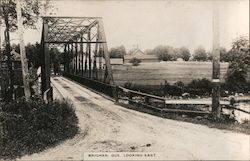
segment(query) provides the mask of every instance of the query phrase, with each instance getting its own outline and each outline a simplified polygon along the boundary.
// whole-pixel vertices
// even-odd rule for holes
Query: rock
[[[135,150],[137,148],[135,146],[131,146],[130,149]]]
[[[200,116],[196,116],[198,117],[194,117],[198,120],[202,120],[204,118]]]
[[[183,114],[182,116],[181,114],[182,118],[186,118],[188,116],[186,115]]]
[[[244,96],[244,94],[243,93],[239,93],[239,96]]]
[[[184,93],[183,92],[182,97],[187,97],[185,98],[190,97],[190,94],[188,93]]]

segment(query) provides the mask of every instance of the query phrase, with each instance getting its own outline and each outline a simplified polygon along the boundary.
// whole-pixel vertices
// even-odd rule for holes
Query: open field
[[[146,63],[142,63],[138,66],[132,66],[128,64],[125,65],[113,66],[113,73],[114,79],[116,84],[120,85],[124,85],[124,83],[129,82],[137,84],[148,85],[158,85],[163,84],[166,79],[169,84],[174,83],[178,81],[182,81],[184,83],[188,83],[195,79],[199,79],[206,78],[211,80],[212,76],[212,62],[196,62],[170,61],[165,62],[158,62]],[[225,76],[227,72],[229,64],[227,63],[221,63],[221,81],[224,82],[225,80]]]

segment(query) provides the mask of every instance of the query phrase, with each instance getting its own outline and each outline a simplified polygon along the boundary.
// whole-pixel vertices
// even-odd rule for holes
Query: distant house
[[[124,64],[124,62],[123,58],[110,58],[110,64],[112,67],[113,69],[113,66],[119,66]],[[104,68],[106,65],[106,63],[104,58],[102,60]],[[99,64],[96,65],[99,67]]]
[[[135,49],[130,53],[132,54],[128,54],[124,56],[124,61],[125,63],[129,63],[131,59],[136,58],[136,59],[140,59],[142,63],[143,62],[159,62],[159,60],[156,55],[150,55],[146,54],[139,49],[137,49],[139,48]]]
[[[110,64],[113,65],[123,65],[123,58],[110,58]]]

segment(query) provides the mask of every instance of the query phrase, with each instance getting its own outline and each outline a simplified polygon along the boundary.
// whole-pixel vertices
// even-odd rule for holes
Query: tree
[[[164,46],[160,45],[156,47],[155,47],[152,52],[156,55],[157,55],[158,59],[164,61],[168,61],[172,60],[174,54],[173,53],[175,52],[173,47],[169,46]]]
[[[3,55],[3,51],[4,50],[0,49],[0,61],[2,59]]]
[[[9,85],[10,89],[10,93],[12,93],[13,89],[13,74],[10,51],[11,53],[10,38],[10,32],[13,32],[17,30],[17,20],[16,5],[16,1],[14,0],[3,0],[5,1],[0,1],[1,2],[0,7],[0,11],[1,17],[0,22],[3,19],[5,25],[5,29],[4,33],[6,48],[5,50],[8,58],[8,66],[10,74],[10,80]],[[37,0],[24,0],[22,5],[23,5],[21,12],[22,20],[23,18],[23,23],[24,27],[28,27],[35,28],[35,23],[36,23],[38,19],[38,15],[39,15],[41,10],[42,2]],[[48,0],[45,1],[45,3],[48,4]]]
[[[133,66],[138,66],[141,62],[141,60],[136,58],[133,58],[128,62],[132,63]]]
[[[191,55],[189,49],[188,49],[185,47],[181,47],[179,50],[179,57],[183,59],[184,61],[188,61],[190,59]]]
[[[225,62],[227,62],[227,59],[228,53],[226,49],[227,48],[221,47],[220,48],[220,61]]]
[[[109,52],[110,54],[110,58],[123,58],[126,53],[125,47],[123,46],[117,46],[119,47],[111,48]]]
[[[41,45],[37,42],[34,44],[27,44],[25,48],[27,53],[27,58],[30,64],[32,63],[34,67],[35,68],[39,68],[37,67],[41,66],[41,60],[40,55],[41,57]]]
[[[170,48],[170,52],[171,58],[170,60],[172,61],[176,61],[178,59],[176,58],[181,58],[180,54],[180,50],[177,48]]]
[[[198,48],[194,51],[194,53],[193,60],[200,61],[206,61],[207,59],[207,54],[204,48],[200,47]]]
[[[230,62],[229,69],[227,75],[226,82],[230,89],[235,90],[245,90],[245,88],[247,85],[247,81],[246,79],[248,70],[250,66],[250,48],[249,41],[247,38],[243,37],[239,37],[233,42],[232,43],[232,47],[228,53],[227,54],[226,60]]]
[[[150,55],[154,55],[154,53],[152,49],[148,49],[144,51],[145,54]]]
[[[226,48],[222,47],[220,47],[219,51],[220,49],[220,61],[225,62],[229,62],[227,60],[228,56],[228,52],[227,52]],[[212,61],[213,60],[213,56],[211,52],[209,52],[211,51],[207,52],[207,60]]]

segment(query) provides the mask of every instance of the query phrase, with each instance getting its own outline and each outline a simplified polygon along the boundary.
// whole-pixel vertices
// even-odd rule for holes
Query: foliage
[[[13,86],[14,76],[11,63],[10,62],[11,58],[10,54],[11,50],[10,41],[10,32],[13,32],[17,30],[17,21],[16,4],[17,0],[3,0],[1,1],[0,12],[0,21],[4,20],[5,29],[4,33],[5,42],[4,40],[5,46],[5,54],[7,55],[8,59],[8,66],[10,74],[10,81],[9,85],[10,93],[14,93],[13,92],[14,87]],[[42,10],[42,4],[45,3],[43,10],[44,9],[49,7],[49,0],[42,1],[36,0],[37,1],[29,0],[25,0],[19,3],[21,3],[21,14],[23,22],[22,22],[24,27],[36,28],[35,22],[36,23],[39,17],[38,16]]]
[[[186,47],[181,47],[179,50],[179,57],[183,59],[184,61],[188,61],[190,59],[191,55],[189,49],[185,48]]]
[[[163,88],[164,92],[164,95],[169,94],[167,95],[176,96],[181,96],[181,95],[183,92],[183,88],[179,86],[176,84],[171,85],[167,83],[167,84],[164,85],[164,90]]]
[[[124,87],[130,89],[132,87],[132,83],[130,82],[126,82],[125,84],[124,82]]]
[[[204,79],[195,79],[190,82],[185,88],[185,91],[191,94],[196,95],[202,96],[211,94],[212,90],[212,82],[207,79],[203,78]]]
[[[198,48],[194,51],[193,60],[200,61],[206,61],[207,59],[207,54],[204,48],[200,47]]]
[[[246,90],[247,86],[248,86],[247,81],[246,79],[248,70],[250,67],[250,50],[249,41],[247,38],[243,37],[239,37],[239,38],[235,40],[232,44],[232,48],[231,49],[228,53],[225,59],[225,61],[227,61],[230,63],[229,68],[226,79],[226,82],[227,86],[231,86],[231,90],[238,91],[242,91]]]
[[[160,45],[156,47],[155,47],[152,52],[157,55],[159,60],[165,61],[169,61],[172,60],[173,56],[175,51],[173,47],[169,46],[164,46]]]
[[[132,63],[133,66],[138,66],[141,62],[141,60],[136,58],[133,58],[128,62]]]
[[[110,58],[123,58],[126,53],[125,47],[123,46],[119,46],[115,48],[111,48],[109,52],[110,54]]]
[[[1,48],[0,51],[0,61],[3,57],[3,52]]]
[[[145,54],[150,55],[154,55],[153,50],[152,49],[148,49],[144,51]]]
[[[49,147],[53,146],[66,139],[74,136],[78,131],[78,125],[77,127],[78,120],[76,116],[72,105],[67,102],[60,102],[56,101],[51,104],[45,104],[42,100],[31,102],[27,102],[20,100],[12,102],[3,104],[1,106],[2,111],[0,111],[0,122],[4,128],[4,133],[1,139],[0,154],[0,159],[14,159],[23,155],[35,153],[43,150]]]
[[[34,44],[30,44],[30,43],[26,45],[25,50],[26,48],[27,57],[28,61],[33,64],[34,68],[39,68],[37,67],[41,66],[42,59],[40,58],[41,56],[41,45],[37,42]]]
[[[226,49],[227,48],[221,47],[220,48],[220,61],[224,62],[228,62],[227,58],[228,54],[228,53]]]
[[[28,59],[29,64],[31,64],[36,68],[38,68],[41,64],[41,57],[40,59],[41,53],[41,43],[40,45],[37,41],[35,44],[28,43],[25,47],[27,59]],[[20,54],[20,44],[12,44],[11,46],[11,50],[13,50],[13,49],[18,53]]]
[[[181,81],[177,81],[177,82],[173,84],[182,88],[184,88],[185,84]]]
[[[152,49],[149,49],[145,50],[145,53],[149,55],[157,55],[158,59],[164,61],[175,61],[178,59],[176,58],[181,58],[186,61],[188,61],[191,55],[189,49],[185,48],[187,47],[182,47],[178,49],[179,48],[174,48],[171,46],[167,46],[159,45],[152,50]]]
[[[166,82],[163,91],[164,89],[164,95],[168,94],[172,96],[180,96],[184,93],[186,92],[190,94],[192,96],[197,96],[195,95],[204,96],[211,94],[212,88],[212,83],[208,80],[204,78],[202,79],[195,79],[188,84],[186,86],[183,82],[179,81],[171,85],[167,83]]]
[[[207,79],[203,78],[204,79],[196,79],[190,82],[189,84],[185,85],[183,82],[179,81],[173,84],[169,84],[166,80],[165,83],[162,85],[145,85],[133,84],[129,82],[125,83],[124,86],[126,88],[147,93],[156,95],[161,96],[182,96],[183,93],[189,93],[191,97],[202,96],[208,96],[211,94],[212,90],[212,82]]]
[[[22,11],[23,23],[24,27],[28,27],[35,28],[35,25],[33,25],[37,22],[38,18],[38,14],[39,16],[43,8],[42,7],[44,2],[36,0],[24,0],[22,6]],[[5,0],[1,3],[5,4],[1,8],[3,12],[0,12],[2,17],[4,20],[5,21],[7,20],[9,24],[9,29],[10,31],[14,31],[17,30],[17,14],[15,9],[16,7],[16,2],[13,0]],[[47,4],[49,0],[46,0],[46,2]],[[48,7],[48,4],[47,6],[44,7]]]

